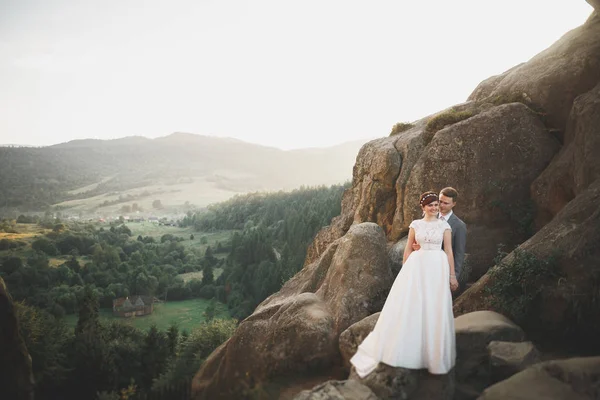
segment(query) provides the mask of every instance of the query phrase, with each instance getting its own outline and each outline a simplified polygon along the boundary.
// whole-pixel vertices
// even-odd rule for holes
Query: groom
[[[456,200],[458,196],[458,192],[453,187],[446,187],[440,191],[439,200],[439,208],[440,212],[438,217],[448,222],[452,230],[451,236],[455,270],[457,281],[461,282],[460,276],[465,257],[466,235],[466,224],[454,214],[453,209],[456,204]]]
[[[439,198],[439,208],[440,212],[438,218],[442,219],[448,222],[452,230],[451,235],[454,260],[455,272],[457,280],[460,286],[461,281],[460,276],[465,257],[466,235],[466,224],[454,214],[453,209],[456,204],[456,200],[458,196],[458,192],[453,187],[446,187],[440,191]],[[414,242],[413,247],[414,250],[418,250],[420,246]],[[460,292],[460,287],[458,289]]]

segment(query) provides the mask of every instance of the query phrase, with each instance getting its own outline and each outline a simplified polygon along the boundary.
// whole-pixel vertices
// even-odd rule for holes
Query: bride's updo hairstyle
[[[437,193],[432,191],[428,191],[421,194],[419,204],[423,207],[435,201],[439,201]]]

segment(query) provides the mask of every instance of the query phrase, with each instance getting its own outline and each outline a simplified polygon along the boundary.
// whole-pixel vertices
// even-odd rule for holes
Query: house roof
[[[118,298],[113,300],[113,306],[116,308],[130,308],[143,307],[147,305],[153,305],[153,296],[131,296],[127,297]]]

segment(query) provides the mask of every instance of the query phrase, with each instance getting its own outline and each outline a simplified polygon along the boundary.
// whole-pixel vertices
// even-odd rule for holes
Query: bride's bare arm
[[[415,241],[415,232],[413,228],[409,229],[408,239],[405,248],[403,256],[403,265],[406,261],[406,260],[412,252],[413,251],[413,247],[412,245]]]

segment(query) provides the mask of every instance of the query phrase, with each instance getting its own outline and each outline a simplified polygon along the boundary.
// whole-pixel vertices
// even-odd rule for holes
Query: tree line
[[[199,232],[230,230],[235,231],[229,240],[199,254],[183,245],[187,238],[166,234],[157,239],[147,236],[134,236],[127,225],[116,223],[106,227],[77,223],[63,223],[59,220],[19,217],[20,223],[37,223],[49,228],[49,232],[29,243],[17,239],[0,241],[6,256],[0,259],[0,274],[17,302],[22,333],[32,358],[36,384],[36,398],[60,398],[69,399],[92,398],[111,400],[126,396],[131,399],[142,399],[158,393],[178,393],[189,389],[190,379],[210,353],[234,332],[236,321],[213,320],[202,324],[188,334],[173,327],[163,332],[154,327],[145,332],[118,322],[109,323],[98,318],[98,307],[111,307],[113,298],[138,294],[177,300],[198,297],[218,300],[227,304],[232,316],[239,320],[251,314],[256,306],[302,268],[307,248],[317,232],[340,213],[341,198],[348,184],[329,187],[303,188],[288,193],[248,194],[211,206],[203,212],[188,214],[179,225],[192,227]],[[72,313],[79,314],[76,329],[69,329],[60,317]],[[184,282],[179,273],[202,271],[203,278]],[[50,259],[64,258],[62,265],[50,266]],[[222,268],[222,275],[214,279],[213,268]],[[8,231],[14,228],[5,220],[0,227]],[[220,260],[214,256],[220,253],[227,256]]]
[[[229,253],[222,266],[223,272],[215,282],[215,292],[219,300],[227,303],[231,313],[235,318],[242,319],[250,315],[258,304],[271,294],[279,290],[285,282],[302,268],[308,246],[321,228],[329,224],[332,218],[341,213],[341,199],[344,191],[350,184],[329,187],[301,188],[290,192],[266,193],[256,193],[237,196],[227,201],[210,206],[201,212],[188,214],[181,222],[181,226],[193,226],[196,230],[206,232],[214,230],[232,229],[237,231],[232,236]]]
[[[179,399],[188,398],[191,379],[212,351],[231,336],[236,326],[236,320],[211,320],[201,324],[189,333],[172,326],[164,332],[154,326],[145,331],[114,321],[110,322],[102,321],[98,315],[98,298],[91,286],[86,286],[78,295],[78,320],[75,329],[68,328],[62,319],[58,319],[44,310],[21,303],[16,304],[21,334],[31,357],[35,384],[35,399],[96,399],[103,400],[165,398],[165,392]]]

